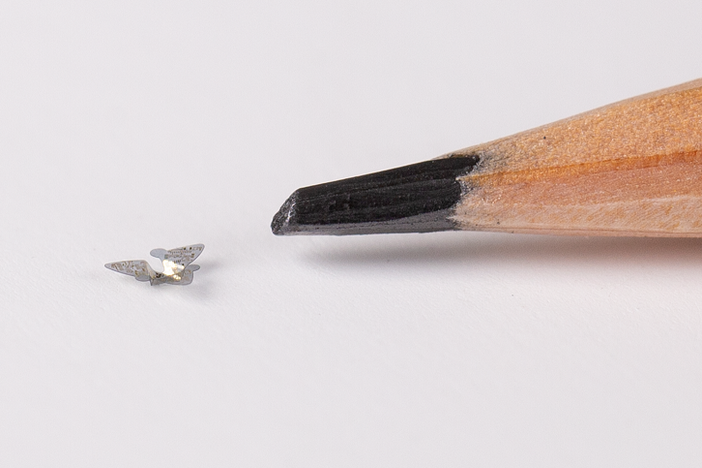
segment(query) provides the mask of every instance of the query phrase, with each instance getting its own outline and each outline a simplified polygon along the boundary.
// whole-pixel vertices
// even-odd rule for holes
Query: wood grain
[[[452,217],[461,229],[568,234],[646,236],[702,237],[702,79],[623,101],[557,122],[495,141],[454,152],[443,157],[474,155],[481,157],[477,168],[460,179],[466,192]]]

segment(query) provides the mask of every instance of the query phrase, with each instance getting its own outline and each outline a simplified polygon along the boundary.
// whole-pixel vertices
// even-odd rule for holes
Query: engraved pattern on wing
[[[173,249],[167,251],[163,249],[155,249],[151,251],[151,255],[161,260],[162,262],[169,261],[179,265],[184,268],[190,264],[201,254],[204,249],[204,244],[194,244]]]
[[[150,281],[155,276],[155,272],[145,260],[130,260],[128,261],[122,261],[105,264],[105,267],[111,270],[134,277],[139,281]]]

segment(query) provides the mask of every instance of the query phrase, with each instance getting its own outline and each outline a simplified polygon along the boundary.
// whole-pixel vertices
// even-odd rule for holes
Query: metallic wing
[[[131,260],[127,261],[123,261],[110,263],[105,264],[105,267],[111,270],[134,277],[139,281],[151,281],[156,275],[156,273],[145,260]]]
[[[161,249],[155,249],[150,252],[151,255],[161,260],[164,264],[165,269],[167,266],[167,262],[171,262],[183,268],[187,267],[190,264],[201,254],[204,249],[204,244],[194,244],[169,250]]]

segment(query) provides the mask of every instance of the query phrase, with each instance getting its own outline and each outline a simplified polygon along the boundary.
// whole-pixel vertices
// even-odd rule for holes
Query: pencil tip
[[[476,155],[435,160],[380,172],[299,189],[290,196],[273,218],[271,228],[275,235],[306,234],[325,234],[336,235],[417,232],[430,232],[457,229],[452,217],[454,206],[462,197],[462,188],[457,178],[473,169],[479,160]]]
[[[274,216],[271,225],[272,232],[276,235],[283,235],[290,234],[298,230],[297,228],[298,224],[296,218],[296,201],[299,191],[296,191],[289,197]]]

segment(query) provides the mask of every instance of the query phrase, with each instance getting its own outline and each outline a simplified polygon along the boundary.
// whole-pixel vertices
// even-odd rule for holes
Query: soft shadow
[[[225,264],[217,259],[207,260],[195,262],[202,268],[194,273],[193,283],[183,287],[187,292],[188,296],[197,298],[202,300],[209,299],[213,293],[212,285],[213,283],[212,278],[217,275],[217,271],[221,269]]]
[[[450,263],[469,263],[492,262],[522,264],[531,262],[561,264],[597,264],[608,265],[621,264],[654,266],[675,265],[689,265],[702,266],[702,239],[587,237],[572,237],[474,233],[439,233],[430,235],[422,235],[404,239],[400,236],[388,236],[396,239],[380,239],[375,242],[352,242],[346,247],[337,245],[327,251],[316,251],[308,256],[307,260],[325,266],[344,265],[384,265],[389,263],[414,265]]]

